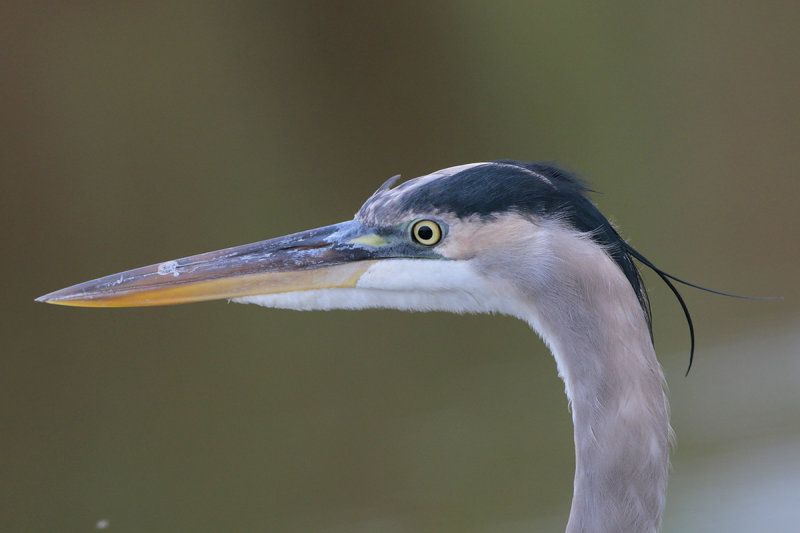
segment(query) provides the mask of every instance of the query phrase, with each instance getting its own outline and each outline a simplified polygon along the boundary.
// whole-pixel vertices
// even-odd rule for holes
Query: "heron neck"
[[[570,401],[574,425],[576,464],[573,499],[567,532],[654,532],[659,530],[664,506],[669,462],[669,443],[671,432],[663,372],[656,358],[645,316],[630,285],[616,266],[608,259],[607,263],[588,263],[592,271],[581,274],[574,265],[571,275],[561,276],[562,284],[552,283],[536,297],[536,314],[529,322],[538,330],[553,352]]]

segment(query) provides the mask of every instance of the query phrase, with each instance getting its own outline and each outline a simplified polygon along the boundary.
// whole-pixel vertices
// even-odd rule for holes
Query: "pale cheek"
[[[373,265],[359,278],[356,287],[366,289],[374,289],[398,291],[463,291],[480,283],[471,267],[466,262],[446,260],[391,259],[378,261]]]
[[[444,242],[438,248],[438,252],[443,256],[451,259],[460,260],[468,260],[474,258],[476,254],[475,246],[472,239],[464,239],[458,240],[452,239]]]

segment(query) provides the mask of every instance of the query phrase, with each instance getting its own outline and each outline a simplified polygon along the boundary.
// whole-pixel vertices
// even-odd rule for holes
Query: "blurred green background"
[[[571,422],[551,355],[522,322],[505,317],[404,314],[392,311],[299,313],[217,302],[169,308],[88,310],[34,304],[33,298],[55,289],[125,269],[346,220],[384,179],[398,172],[409,178],[455,164],[499,158],[554,161],[581,174],[601,192],[594,199],[636,247],[664,269],[685,279],[736,293],[786,296],[776,303],[733,300],[686,289],[699,337],[695,366],[687,379],[688,335],[679,307],[654,276],[647,274],[654,309],[656,345],[669,382],[677,437],[664,531],[795,531],[800,517],[800,342],[798,301],[800,124],[799,4],[790,2],[576,3],[572,2],[383,2],[5,2],[0,9],[0,159],[4,297],[2,316],[0,531],[16,532],[149,531],[508,532],[564,530],[574,471]]]

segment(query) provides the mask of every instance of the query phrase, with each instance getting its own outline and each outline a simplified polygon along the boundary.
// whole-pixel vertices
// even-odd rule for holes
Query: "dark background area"
[[[800,493],[800,369],[797,296],[800,108],[799,5],[788,2],[580,3],[426,2],[269,2],[263,3],[9,2],[0,7],[0,218],[3,234],[0,383],[2,531],[144,531],[509,532],[563,530],[572,493],[573,453],[570,415],[552,357],[525,324],[506,317],[406,314],[390,311],[300,313],[216,302],[169,308],[104,310],[70,309],[33,303],[43,293],[125,269],[346,220],[387,177],[400,173],[409,178],[456,164],[500,158],[556,161],[593,183],[597,203],[635,247],[668,272],[701,284],[742,294],[785,296],[782,302],[739,301],[685,289],[699,335],[695,366],[687,378],[688,334],[679,307],[654,275],[647,274],[654,310],[656,346],[670,385],[677,442],[664,531],[792,531],[800,517],[795,496]]]

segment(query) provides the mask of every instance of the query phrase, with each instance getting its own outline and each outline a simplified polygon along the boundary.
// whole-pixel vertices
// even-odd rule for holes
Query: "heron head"
[[[225,299],[291,309],[318,309],[383,307],[414,310],[440,310],[462,312],[505,312],[513,315],[519,291],[546,287],[553,276],[562,274],[571,259],[553,248],[564,241],[553,237],[560,232],[606,253],[623,272],[647,313],[646,297],[636,269],[617,232],[585,196],[586,189],[576,178],[551,165],[503,160],[452,167],[393,186],[397,178],[390,179],[373,194],[350,221],[256,243],[168,261],[100,278],[45,295],[38,300],[61,305],[100,307],[165,305],[216,299]]]

